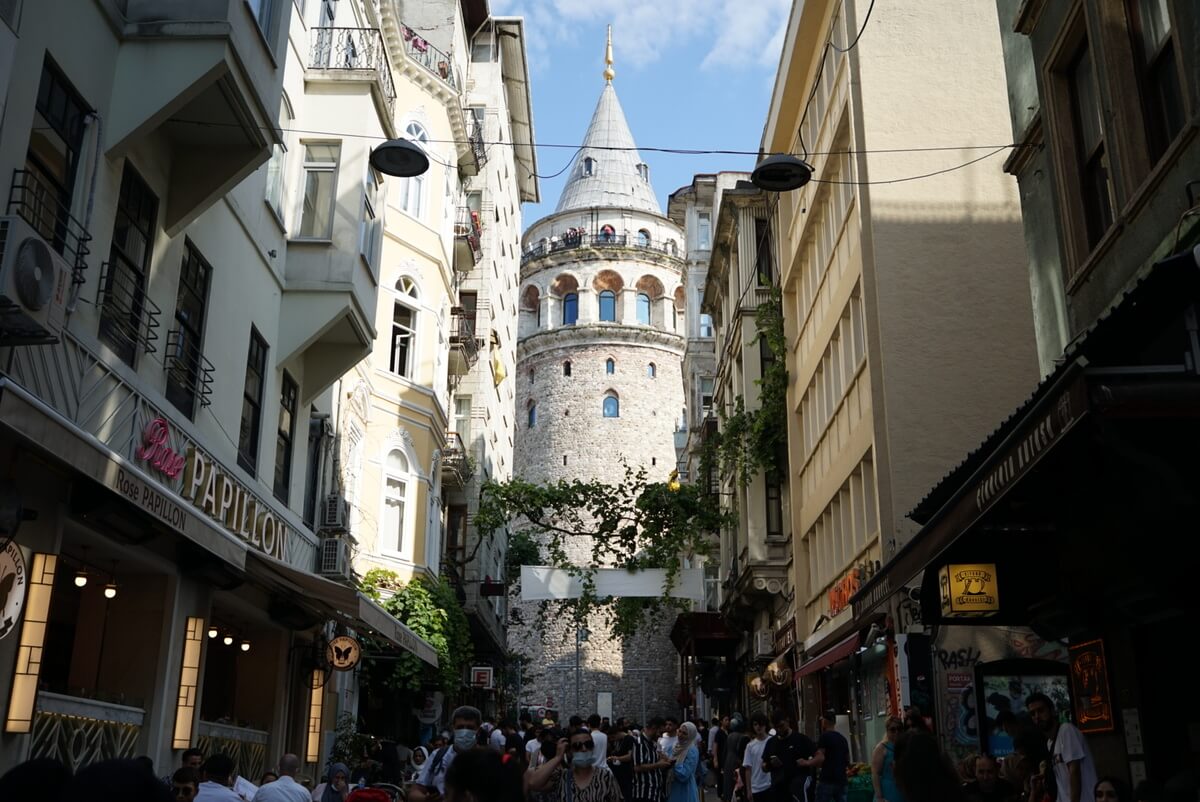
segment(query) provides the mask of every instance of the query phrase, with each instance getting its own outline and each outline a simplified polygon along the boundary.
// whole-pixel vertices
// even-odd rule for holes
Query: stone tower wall
[[[623,315],[618,322],[593,322],[596,315],[585,315],[582,305],[597,302],[591,293],[581,293],[580,323],[570,326],[548,325],[520,339],[517,358],[514,476],[539,484],[564,479],[621,481],[624,476],[623,458],[633,468],[645,467],[651,481],[664,481],[676,463],[674,428],[684,404],[682,361],[685,340],[661,316],[653,326],[638,325]],[[658,626],[643,627],[638,636],[623,645],[600,614],[588,621],[589,638],[581,647],[580,704],[576,708],[575,627],[566,616],[556,615],[554,603],[541,616],[538,603],[514,602],[508,633],[510,651],[532,658],[523,673],[523,703],[556,707],[565,715],[594,712],[598,693],[613,693],[613,714],[636,718],[678,712],[678,656],[668,636],[676,613],[663,613]],[[644,260],[625,248],[611,254],[579,254],[579,260],[552,258],[529,264],[522,272],[523,284],[551,290],[557,275],[576,276],[581,288],[589,288],[599,271],[619,271],[628,288],[648,272],[660,278],[667,298],[681,282],[683,263],[660,255]],[[582,539],[569,545],[568,555],[582,564],[591,561],[591,544]],[[616,392],[620,402],[620,417],[604,418],[603,403],[607,393]],[[529,427],[529,404],[536,404],[536,422]],[[606,360],[614,361],[614,373],[606,373]],[[564,363],[571,362],[570,376],[564,374]]]

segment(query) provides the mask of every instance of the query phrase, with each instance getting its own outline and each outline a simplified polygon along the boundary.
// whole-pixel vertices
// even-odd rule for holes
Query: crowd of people
[[[552,719],[484,720],[479,710],[465,705],[453,711],[450,730],[411,750],[397,746],[389,761],[367,753],[354,768],[334,761],[315,787],[296,755],[286,754],[255,782],[238,775],[230,756],[185,749],[180,766],[166,777],[156,776],[149,758],[104,761],[73,774],[57,760],[30,760],[0,776],[0,800],[57,800],[179,802],[394,802],[404,797],[409,802],[704,802],[709,792],[722,802],[847,802],[852,753],[832,710],[822,714],[815,742],[798,729],[790,713],[778,709],[770,719],[758,712],[746,720],[740,713],[706,722],[655,716],[643,723],[622,719],[572,716],[565,725]],[[1098,777],[1085,739],[1075,726],[1061,721],[1050,698],[1035,693],[1026,700],[1031,728],[1015,735],[1013,753],[1000,759],[984,754],[953,764],[917,709],[886,721],[886,737],[872,750],[871,773],[874,802],[1161,802],[1144,783],[1132,794],[1118,778]]]

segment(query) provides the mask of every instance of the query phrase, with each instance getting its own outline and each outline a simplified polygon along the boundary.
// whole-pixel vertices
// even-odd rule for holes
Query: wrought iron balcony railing
[[[396,90],[387,57],[383,38],[379,30],[374,28],[344,28],[322,27],[312,29],[309,68],[325,70],[369,70],[375,72],[389,112],[394,112]]]
[[[475,335],[476,323],[474,314],[462,307],[452,307],[451,312],[450,343],[452,348],[456,348],[460,350],[468,365],[473,365],[478,357],[479,343]]]
[[[643,238],[637,235],[631,236],[623,234],[609,233],[593,234],[575,231],[559,236],[544,239],[535,245],[523,251],[521,259],[522,264],[551,253],[587,247],[605,247],[628,248],[666,254],[678,258],[678,247],[673,240],[659,243]]]
[[[465,484],[473,474],[473,468],[466,446],[459,433],[452,430],[445,430],[446,441],[442,464],[444,478],[448,472],[450,478],[460,485]]]
[[[137,352],[154,353],[157,348],[160,309],[147,295],[139,278],[123,261],[102,263],[96,305],[101,311],[100,334],[121,356],[126,362],[132,364]]]
[[[74,284],[82,284],[91,235],[81,223],[71,216],[69,208],[49,182],[32,170],[14,169],[6,213],[20,216],[44,238],[72,267]]]
[[[408,57],[439,77],[451,87],[457,89],[459,85],[452,60],[449,55],[435,47],[419,35],[418,32],[406,25],[402,25],[401,30],[405,53]]]
[[[473,107],[467,109],[467,134],[478,168],[482,169],[487,159],[485,140],[485,117],[483,108]]]
[[[167,378],[167,397],[182,411],[190,417],[194,414],[197,400],[201,408],[211,405],[212,386],[215,370],[213,365],[204,355],[195,339],[180,327],[168,331],[163,363]]]
[[[480,212],[464,206],[458,207],[454,231],[456,237],[465,240],[472,252],[472,256],[476,265],[481,259],[482,226]]]

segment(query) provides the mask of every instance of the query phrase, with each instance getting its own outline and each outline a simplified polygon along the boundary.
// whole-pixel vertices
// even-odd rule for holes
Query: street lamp
[[[575,701],[575,706],[577,713],[582,710],[581,705],[581,644],[589,639],[590,631],[585,627],[576,627],[575,654],[575,670],[576,674]]]
[[[751,175],[751,182],[757,187],[765,191],[780,192],[797,189],[805,185],[812,179],[813,167],[801,159],[789,154],[771,154],[758,163]]]
[[[397,138],[385,142],[372,150],[369,159],[370,165],[383,174],[396,177],[412,177],[425,173],[429,167],[429,159],[420,146],[404,138]]]

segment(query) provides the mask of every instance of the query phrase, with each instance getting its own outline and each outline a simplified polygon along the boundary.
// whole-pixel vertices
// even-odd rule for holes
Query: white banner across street
[[[595,571],[595,593],[597,597],[633,597],[652,598],[662,596],[667,579],[666,569],[647,569],[636,572],[612,568]],[[564,570],[545,566],[527,566],[521,566],[522,601],[533,601],[578,599],[582,594],[581,580]],[[674,598],[700,601],[704,599],[704,577],[702,569],[684,569],[679,572],[669,595]]]

